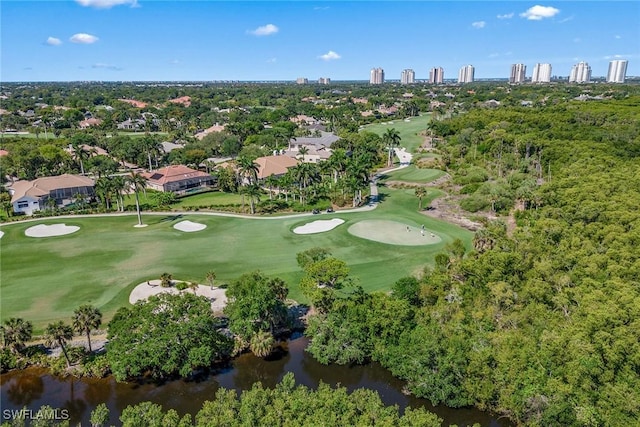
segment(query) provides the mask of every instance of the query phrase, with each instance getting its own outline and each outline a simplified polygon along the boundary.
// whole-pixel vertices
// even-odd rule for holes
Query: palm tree
[[[172,283],[172,275],[168,273],[164,273],[160,276],[161,282],[161,287],[170,287]]]
[[[92,329],[98,328],[101,324],[102,314],[99,309],[91,305],[86,304],[79,307],[74,311],[73,319],[72,321],[74,330],[80,333],[85,331],[87,339],[89,352],[92,352],[90,333]]]
[[[255,202],[260,200],[261,188],[256,184],[251,184],[246,187],[243,192],[245,194],[248,196],[250,204],[250,213],[253,214],[255,213]]]
[[[207,283],[209,283],[211,289],[213,290],[214,285],[216,277],[216,273],[212,270],[211,270],[206,273],[206,279]]]
[[[305,162],[305,155],[309,153],[309,148],[304,146],[303,146],[299,148],[299,153],[302,157],[302,162]]]
[[[248,184],[252,184],[257,182],[257,176],[259,169],[259,164],[255,163],[253,159],[246,157],[239,157],[237,160],[240,174],[242,178],[246,178],[248,180]]]
[[[255,356],[263,358],[271,354],[274,343],[275,342],[272,334],[267,331],[259,331],[252,336],[249,345],[250,350],[254,353]]]
[[[72,146],[72,147],[74,155],[77,161],[79,162],[81,170],[81,175],[85,175],[83,160],[87,160],[91,157],[91,153],[87,151],[84,149],[82,144],[76,144]]]
[[[47,347],[51,347],[56,344],[60,346],[66,359],[68,368],[70,365],[70,360],[65,347],[67,341],[73,339],[73,330],[71,326],[65,324],[61,321],[57,321],[59,322],[52,323],[47,326],[45,332],[45,344]]]
[[[422,208],[422,200],[427,194],[427,192],[425,188],[423,187],[417,187],[415,191],[415,196],[419,198],[419,209],[421,212]]]
[[[121,175],[118,175],[110,177],[111,185],[111,189],[116,197],[116,201],[118,206],[118,210],[122,212],[124,211],[124,204],[123,195],[126,190],[128,185],[125,177]]]
[[[151,157],[153,153],[156,157],[157,160],[157,155],[160,149],[160,144],[155,136],[147,133],[141,140],[143,147],[147,154],[149,170],[152,170],[152,162]],[[147,120],[146,123],[151,121],[152,120]]]
[[[278,179],[274,174],[270,175],[264,180],[264,184],[268,187],[269,193],[269,200],[273,200],[273,188],[277,186],[278,182]]]
[[[105,206],[106,210],[110,210],[110,204],[113,193],[112,183],[110,177],[101,177],[96,180],[95,188],[95,192],[96,196],[100,199]]]
[[[127,177],[127,181],[130,186],[134,192],[135,196],[136,206],[138,221],[138,226],[143,226],[142,221],[140,208],[139,197],[139,191],[144,191],[146,184],[147,179],[139,173],[131,171],[131,175]]]
[[[388,128],[381,138],[387,147],[389,152],[388,159],[388,166],[390,167],[392,164],[392,156],[393,148],[399,146],[401,139],[399,132],[394,128]]]
[[[2,339],[3,346],[10,347],[13,353],[17,353],[23,349],[26,342],[30,340],[32,336],[33,328],[32,323],[19,318],[9,318],[4,323],[4,325],[0,326],[0,335]]]
[[[192,290],[195,296],[196,295],[197,295],[198,286],[199,286],[196,282],[190,281],[192,282],[188,282],[188,288]]]

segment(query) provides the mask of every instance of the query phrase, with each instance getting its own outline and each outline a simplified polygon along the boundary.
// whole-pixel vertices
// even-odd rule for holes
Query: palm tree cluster
[[[67,362],[67,368],[72,364],[68,353],[68,343],[74,336],[74,332],[86,334],[89,353],[92,352],[90,333],[101,326],[102,320],[102,314],[99,309],[89,304],[85,304],[77,308],[74,312],[72,319],[72,325],[65,324],[62,320],[48,324],[45,329],[44,338],[46,347],[60,347]],[[21,354],[27,343],[33,338],[33,326],[31,322],[20,318],[8,318],[0,328],[0,337],[2,341],[2,348],[7,348],[16,355]]]
[[[257,176],[258,166],[253,160],[247,157],[239,157],[237,161],[236,184],[243,197],[242,207],[244,211],[244,198],[248,197],[251,214],[255,213],[255,203],[260,201],[260,195],[267,191],[271,201],[276,194],[278,199],[284,198],[287,204],[290,199],[305,206],[322,197],[340,205],[346,198],[350,198],[354,207],[363,201],[363,190],[369,187],[370,173],[382,160],[382,141],[376,134],[349,136],[335,148],[327,161],[317,163],[301,162],[287,171],[284,175],[278,176],[272,175],[260,181]],[[301,159],[305,158],[307,151],[301,150]]]

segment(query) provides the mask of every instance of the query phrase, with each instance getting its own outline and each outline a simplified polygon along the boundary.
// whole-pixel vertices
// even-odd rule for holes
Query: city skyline
[[[592,68],[592,77],[606,77],[611,60],[627,60],[626,76],[640,76],[640,28],[637,24],[640,8],[639,2],[495,2],[491,1],[409,2],[243,2],[204,1],[190,2],[140,0],[72,0],[52,2],[17,0],[3,2],[0,81],[271,81],[295,81],[300,75],[316,82],[319,76],[330,76],[331,80],[366,80],[368,69],[380,67],[394,80],[406,69],[414,69],[416,80],[428,80],[431,68],[441,67],[451,76],[465,64],[474,64],[476,80],[491,78],[509,79],[511,64],[521,63],[532,69],[535,63],[552,63],[554,75],[568,77],[574,64],[587,61]],[[403,34],[403,38],[378,36],[381,27],[389,34]],[[432,40],[428,44],[417,40]]]

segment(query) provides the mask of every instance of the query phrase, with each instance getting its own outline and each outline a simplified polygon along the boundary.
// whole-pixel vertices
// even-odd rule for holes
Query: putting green
[[[364,220],[356,223],[349,227],[348,232],[353,235],[361,238],[383,243],[394,245],[411,246],[432,245],[442,242],[441,238],[431,230],[425,228],[412,226],[404,223],[394,221],[382,220]]]

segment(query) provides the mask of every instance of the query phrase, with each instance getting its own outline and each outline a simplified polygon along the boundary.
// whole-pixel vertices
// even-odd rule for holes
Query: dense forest
[[[518,226],[510,229],[502,222],[493,222],[475,235],[473,252],[464,255],[454,248],[436,258],[435,267],[425,269],[423,276],[402,278],[394,286],[393,296],[357,295],[336,302],[329,312],[312,319],[308,334],[313,338],[309,350],[322,362],[350,363],[376,359],[409,384],[412,393],[449,406],[471,405],[505,414],[518,423],[530,425],[637,425],[640,420],[640,259],[637,249],[640,239],[639,193],[640,115],[638,96],[621,100],[575,101],[535,109],[519,108],[474,110],[433,124],[449,168],[458,177],[476,169],[483,185],[507,188],[507,197],[525,200],[515,215]],[[522,183],[532,180],[529,191],[518,191]]]

